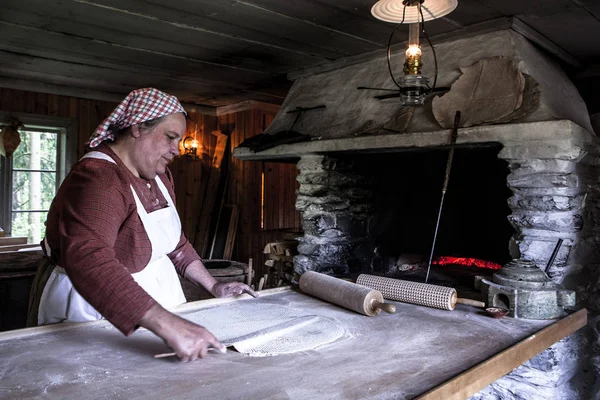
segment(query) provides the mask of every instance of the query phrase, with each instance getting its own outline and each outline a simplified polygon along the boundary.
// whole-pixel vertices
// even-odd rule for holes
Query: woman
[[[184,236],[174,202],[173,180],[167,165],[179,152],[178,145],[186,129],[185,112],[176,98],[152,88],[145,88],[132,91],[106,120],[99,125],[88,143],[90,150],[71,170],[59,189],[48,213],[45,238],[42,243],[45,256],[35,280],[30,303],[29,326],[68,321],[79,322],[96,320],[104,317],[126,335],[132,334],[138,326],[146,327],[164,340],[183,361],[192,360],[206,355],[209,347],[223,348],[216,338],[205,329],[173,314],[166,310],[186,302],[177,273],[205,288],[216,297],[234,296],[245,292],[256,297],[256,293],[242,282],[219,283],[208,273],[194,249]]]

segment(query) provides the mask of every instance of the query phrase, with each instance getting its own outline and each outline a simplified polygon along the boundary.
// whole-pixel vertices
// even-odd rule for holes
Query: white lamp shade
[[[417,6],[406,6],[406,11],[402,0],[380,0],[372,6],[371,13],[376,18],[388,22],[398,23],[402,22],[403,12],[405,15],[403,23],[415,23],[421,21],[421,15],[419,14]],[[458,0],[424,0],[421,6],[424,21],[432,20],[446,15],[453,11],[458,6]]]

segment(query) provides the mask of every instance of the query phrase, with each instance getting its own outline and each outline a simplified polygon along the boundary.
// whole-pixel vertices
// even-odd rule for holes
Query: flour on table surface
[[[286,354],[314,349],[333,342],[344,335],[345,330],[335,319],[317,315],[308,315],[302,310],[271,304],[244,302],[204,310],[183,317],[206,328],[222,343],[226,345],[232,345],[241,353],[251,356],[271,356],[281,354]]]

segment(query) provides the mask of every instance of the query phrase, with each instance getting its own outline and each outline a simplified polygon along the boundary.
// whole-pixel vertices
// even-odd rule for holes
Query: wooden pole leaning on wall
[[[214,230],[213,239],[208,259],[215,259],[231,260],[235,243],[235,239],[237,232],[239,210],[237,205],[224,204],[220,209],[216,223],[216,227],[210,231]]]
[[[205,257],[209,247],[209,234],[211,218],[216,200],[217,191],[221,178],[221,168],[227,146],[229,137],[219,131],[213,131],[212,135],[216,136],[217,142],[214,154],[212,158],[208,176],[208,183],[203,200],[200,205],[201,209],[198,220],[194,242],[194,247],[201,257]]]
[[[237,235],[237,230],[239,219],[239,207],[234,204],[230,206],[232,207],[229,223],[223,258],[226,259],[231,259],[233,254],[233,249],[235,244],[235,240]]]

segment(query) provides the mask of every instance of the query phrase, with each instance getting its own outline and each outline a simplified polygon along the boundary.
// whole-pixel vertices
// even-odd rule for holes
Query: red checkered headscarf
[[[176,97],[165,93],[153,88],[142,88],[130,92],[127,96],[113,111],[96,129],[86,145],[90,148],[95,148],[102,142],[106,140],[114,140],[114,132],[140,123],[162,117],[171,114],[180,112],[186,114],[183,108]]]

